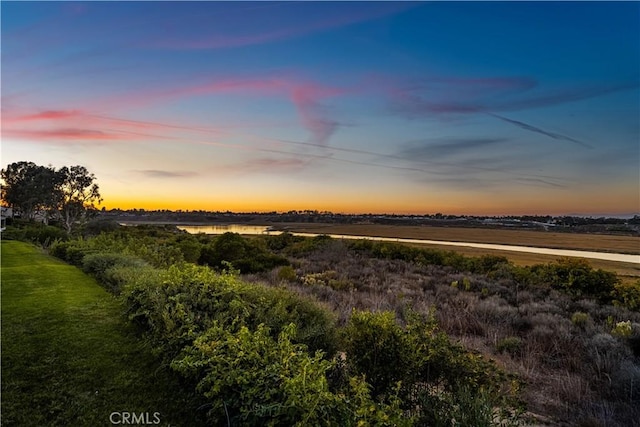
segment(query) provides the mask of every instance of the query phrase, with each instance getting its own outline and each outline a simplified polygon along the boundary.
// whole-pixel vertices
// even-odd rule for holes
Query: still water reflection
[[[231,224],[224,224],[222,225],[209,225],[177,226],[178,229],[186,231],[192,234],[204,233],[205,234],[223,234],[227,232],[231,232],[241,234],[248,234],[252,235],[261,234],[267,234],[267,230],[271,228],[268,226],[245,225]],[[268,234],[280,234],[280,232],[271,232]]]

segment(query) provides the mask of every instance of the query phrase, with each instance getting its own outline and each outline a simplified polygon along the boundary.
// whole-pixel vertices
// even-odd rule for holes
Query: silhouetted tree
[[[64,227],[69,234],[73,232],[77,225],[81,224],[87,220],[87,213],[96,209],[95,203],[99,204],[102,200],[99,191],[98,185],[94,182],[96,179],[94,174],[88,172],[86,168],[82,166],[73,166],[69,168],[64,167],[57,171],[60,184],[56,190],[55,196],[57,200],[57,212],[61,222]]]
[[[64,167],[56,171],[52,166],[39,166],[32,162],[21,161],[10,164],[0,172],[3,183],[0,193],[3,205],[11,207],[26,219],[33,220],[37,214],[42,214],[45,223],[51,215],[57,217],[68,233],[72,233],[77,225],[83,223],[88,217],[88,213],[96,208],[94,204],[102,202],[95,176],[82,166]]]
[[[32,162],[23,161],[9,164],[6,169],[2,169],[1,174],[3,182],[1,193],[1,197],[4,204],[19,212],[22,217],[29,220],[33,220],[37,213],[43,213],[45,222],[48,218],[48,214],[55,206],[57,202],[57,189],[61,182],[62,177],[51,167],[39,166]]]

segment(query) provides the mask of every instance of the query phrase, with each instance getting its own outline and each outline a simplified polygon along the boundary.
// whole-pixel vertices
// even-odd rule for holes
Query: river
[[[340,239],[365,239],[377,241],[382,241],[450,246],[466,247],[506,251],[532,253],[559,256],[575,257],[623,262],[640,264],[640,255],[563,249],[496,244],[417,239],[349,235],[337,234],[326,234],[330,237]],[[282,231],[272,231],[270,226],[263,226],[230,224],[228,225],[204,225],[178,226],[178,228],[193,234],[203,233],[208,234],[222,234],[226,232],[233,232],[241,234],[257,235],[266,234],[277,235]],[[293,232],[292,234],[297,236],[312,237],[318,234]]]

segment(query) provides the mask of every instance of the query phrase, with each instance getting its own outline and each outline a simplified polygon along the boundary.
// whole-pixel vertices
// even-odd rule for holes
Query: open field
[[[388,237],[440,240],[465,242],[505,244],[564,249],[568,249],[635,254],[640,254],[640,237],[593,234],[581,234],[518,230],[471,228],[460,228],[417,226],[410,226],[350,224],[287,224],[287,230],[297,232],[362,235]]]
[[[159,362],[122,316],[123,306],[89,277],[79,270],[43,253],[31,244],[14,241],[2,241],[2,426],[88,426],[111,425],[110,414],[116,411],[147,413],[152,422],[156,411],[162,425],[175,424],[175,420],[191,420],[190,425],[198,425],[194,415],[198,399],[182,391],[176,379],[168,372],[159,368]],[[120,421],[117,414],[113,420]]]
[[[434,227],[344,224],[287,224],[286,229],[293,232],[360,235],[386,237],[407,238],[518,245],[541,247],[635,254],[640,254],[640,237],[591,234],[576,234],[518,230]],[[517,265],[529,265],[552,262],[559,256],[441,245],[420,244],[416,246],[455,251],[467,256],[480,256],[486,254],[505,256]],[[589,262],[593,267],[613,271],[626,278],[640,278],[640,264],[590,259]]]

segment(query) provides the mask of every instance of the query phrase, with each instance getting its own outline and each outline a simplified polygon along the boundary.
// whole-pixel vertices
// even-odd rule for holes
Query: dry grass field
[[[439,240],[481,243],[506,244],[553,248],[636,254],[640,254],[640,237],[593,234],[577,234],[539,231],[492,229],[415,226],[408,226],[349,224],[286,224],[287,230],[294,232],[337,234]],[[471,256],[480,256],[485,254],[502,255],[519,265],[530,265],[551,262],[559,258],[557,256],[537,254],[440,245],[418,245],[454,251]],[[593,267],[613,271],[624,277],[640,278],[640,264],[590,259],[590,263]]]

